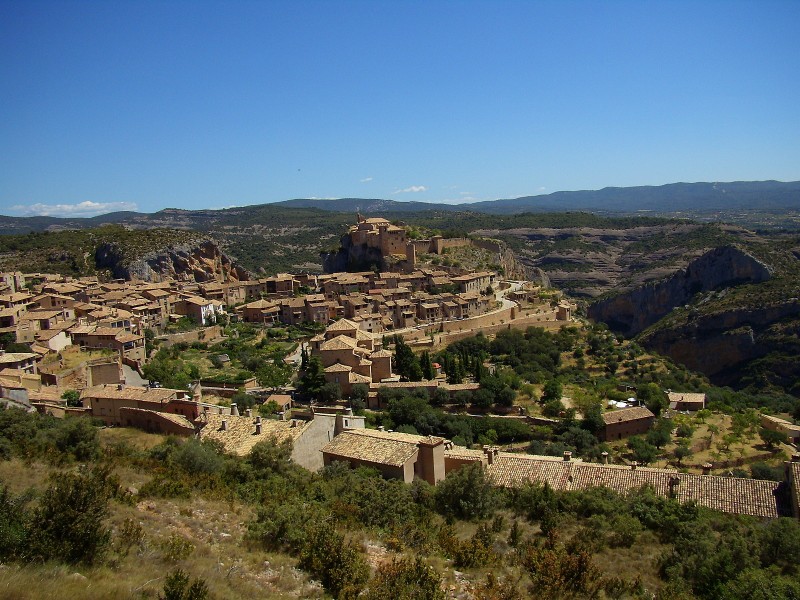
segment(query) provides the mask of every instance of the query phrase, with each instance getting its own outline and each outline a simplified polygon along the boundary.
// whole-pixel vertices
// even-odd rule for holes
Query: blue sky
[[[365,1],[93,2],[0,0],[0,214],[88,215],[120,209],[216,208],[306,197],[360,197],[426,201],[467,202],[568,190],[692,181],[800,180],[800,2],[646,2]]]

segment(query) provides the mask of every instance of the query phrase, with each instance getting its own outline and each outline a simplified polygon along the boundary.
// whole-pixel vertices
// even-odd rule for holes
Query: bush
[[[204,579],[196,579],[190,584],[189,576],[181,570],[177,569],[166,576],[163,596],[159,595],[159,600],[204,600],[208,597],[209,591]]]
[[[366,600],[381,600],[388,598],[395,600],[444,600],[446,596],[441,587],[442,580],[436,570],[424,563],[420,557],[409,558],[394,559],[389,563],[384,563],[378,567],[377,573],[371,582],[368,590],[360,597]]]
[[[109,544],[111,533],[103,524],[108,512],[108,502],[118,489],[118,481],[111,475],[109,467],[96,467],[92,470],[82,470],[78,473],[62,472],[52,477],[50,485],[44,493],[37,508],[33,511],[28,539],[28,546],[25,553],[30,559],[41,561],[54,560],[71,564],[92,564],[100,558]]]
[[[494,510],[495,491],[487,479],[481,464],[473,463],[450,473],[436,488],[435,495],[435,503],[437,508],[443,515],[455,517],[467,520],[482,519],[491,516]]]
[[[324,523],[312,530],[300,555],[299,566],[321,582],[324,588],[335,598],[356,598],[368,579],[369,568],[357,544],[347,540],[328,523]]]

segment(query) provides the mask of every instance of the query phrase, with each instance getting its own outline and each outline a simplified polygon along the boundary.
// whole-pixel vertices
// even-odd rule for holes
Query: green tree
[[[323,385],[319,393],[319,398],[322,403],[333,403],[341,400],[342,396],[341,388],[338,382],[328,382]]]
[[[563,395],[562,385],[557,379],[550,379],[545,383],[540,401],[543,404],[553,401],[558,401],[560,402]]]
[[[78,391],[71,389],[66,391],[62,394],[61,398],[67,401],[67,406],[72,407],[81,407],[80,395]]]
[[[311,395],[317,395],[326,383],[324,369],[319,358],[313,355],[309,360],[307,368],[300,380],[300,384],[304,391]]]
[[[435,377],[435,371],[433,367],[433,363],[429,352],[425,350],[422,354],[420,361],[421,364],[422,376],[425,380],[433,380]]]
[[[647,433],[646,438],[647,442],[660,449],[671,441],[672,421],[668,419],[659,419]]]
[[[658,453],[658,451],[656,447],[639,436],[633,436],[628,441],[627,446],[631,452],[632,459],[644,465],[650,464],[656,460]]]
[[[291,378],[292,370],[288,365],[280,365],[269,362],[263,365],[256,373],[256,377],[259,384],[263,387],[269,388],[273,391],[288,384]]]
[[[785,433],[765,428],[762,427],[759,431],[759,436],[769,450],[772,450],[781,444],[786,444],[788,441],[788,437]]]
[[[477,463],[472,463],[448,474],[446,478],[437,485],[435,493],[435,500],[437,508],[442,514],[467,520],[482,519],[489,517],[493,513],[495,506],[495,492],[493,487],[486,477],[481,464]]]
[[[692,455],[692,451],[687,442],[682,442],[684,443],[679,443],[673,451],[673,455],[677,460],[679,466],[681,466],[683,459],[688,457]]]
[[[638,397],[645,405],[652,412],[658,417],[669,405],[669,399],[665,392],[656,384],[651,382],[638,387],[637,392]]]

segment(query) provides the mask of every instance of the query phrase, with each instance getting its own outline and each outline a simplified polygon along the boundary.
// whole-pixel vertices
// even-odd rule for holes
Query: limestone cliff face
[[[628,336],[636,335],[665,316],[676,307],[686,305],[696,293],[709,291],[744,283],[759,283],[771,278],[771,268],[734,246],[724,246],[710,251],[691,262],[685,270],[679,271],[662,281],[645,285],[607,299],[596,302],[589,307],[589,318],[607,323],[611,329]]]
[[[380,272],[387,270],[387,265],[380,249],[367,246],[366,244],[353,244],[350,235],[341,236],[339,252],[320,253],[324,273],[331,273],[353,271],[366,271],[376,266]]]
[[[201,240],[194,244],[170,247],[160,251],[146,254],[140,258],[132,260],[126,258],[124,251],[113,243],[100,245],[95,254],[95,260],[98,267],[110,270],[114,277],[119,278],[158,282],[169,278],[182,281],[207,282],[231,282],[249,280],[249,275],[246,270],[236,264],[222,252],[213,240]]]
[[[796,354],[796,348],[783,348],[792,336],[776,335],[775,327],[779,324],[790,324],[800,318],[800,300],[793,298],[778,304],[751,309],[733,310],[715,314],[690,316],[689,321],[679,327],[661,328],[643,334],[639,342],[647,348],[668,356],[690,369],[702,372],[718,385],[734,385],[740,381],[743,367],[749,362],[780,350],[790,356]],[[791,371],[796,371],[799,365],[795,364]]]

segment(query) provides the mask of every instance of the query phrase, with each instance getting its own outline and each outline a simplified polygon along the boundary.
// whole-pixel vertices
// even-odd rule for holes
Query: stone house
[[[600,431],[598,437],[603,441],[610,441],[619,440],[627,437],[644,434],[651,428],[655,420],[655,416],[648,408],[643,407],[633,407],[610,411],[603,413],[604,426]]]
[[[445,447],[443,438],[364,429],[343,431],[321,449],[325,466],[335,462],[346,462],[353,467],[364,466],[375,468],[385,477],[399,479],[409,484],[416,478],[422,479],[433,485],[445,478]]]

